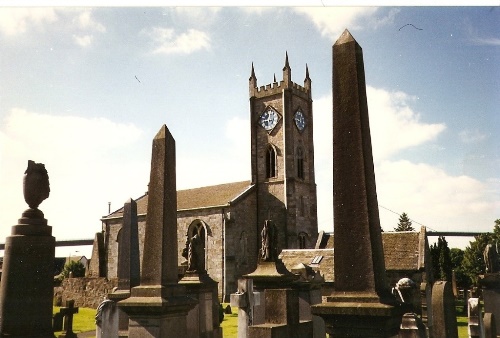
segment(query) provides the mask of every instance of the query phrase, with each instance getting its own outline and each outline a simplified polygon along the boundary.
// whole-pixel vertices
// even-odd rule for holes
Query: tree
[[[65,264],[63,271],[62,270],[61,275],[65,278],[69,277],[70,272],[74,273],[73,274],[73,277],[84,277],[85,275],[85,266],[79,261],[69,261],[69,262]]]
[[[439,280],[452,281],[452,262],[450,254],[450,250],[446,241],[445,237],[441,236],[438,239],[437,243],[434,243],[430,248],[433,267],[433,274],[435,280]]]
[[[463,264],[462,264],[465,275],[469,277],[473,284],[477,286],[478,279],[478,275],[485,273],[485,264],[483,254],[485,248],[487,244],[493,244],[500,243],[500,218],[494,221],[495,224],[492,233],[487,233],[474,236],[474,240],[469,243],[464,252]]]
[[[458,248],[450,248],[450,256],[452,268],[455,273],[456,284],[458,288],[467,289],[471,286],[471,279],[466,275],[463,267],[464,251]]]
[[[394,231],[414,231],[416,230],[412,227],[412,223],[407,214],[403,212],[400,216],[399,219],[398,225],[395,229],[394,227]]]

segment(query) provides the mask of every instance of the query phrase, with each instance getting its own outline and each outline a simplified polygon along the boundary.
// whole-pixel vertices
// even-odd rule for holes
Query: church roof
[[[417,232],[382,232],[382,238],[384,253],[385,267],[387,271],[418,271],[424,267],[425,247],[425,227],[421,233]],[[316,249],[288,250],[283,250],[280,257],[288,269],[300,263],[308,265],[314,268],[318,268],[327,282],[334,280],[333,262],[334,258],[334,237],[333,233],[323,233],[318,240],[318,244]],[[322,256],[317,264],[312,264],[313,259],[318,256]]]
[[[178,211],[203,208],[228,206],[242,197],[253,188],[253,186],[250,181],[242,181],[240,182],[236,182],[216,185],[182,190],[177,190],[177,209]],[[137,204],[137,211],[138,215],[147,213],[148,195],[147,193],[135,200]],[[123,207],[104,217],[103,219],[119,217],[122,217],[123,213]]]

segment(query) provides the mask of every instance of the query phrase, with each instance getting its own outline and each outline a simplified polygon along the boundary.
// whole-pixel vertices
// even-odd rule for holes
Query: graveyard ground
[[[86,332],[95,330],[95,318],[96,310],[89,308],[81,308],[80,306],[78,314],[74,315],[73,331],[76,333]],[[224,319],[221,325],[223,329],[223,338],[237,338],[237,313],[233,313],[231,314],[225,314]],[[457,318],[459,338],[468,338],[467,329],[467,316],[459,315]],[[463,305],[458,300],[457,305],[457,314],[461,314]],[[54,307],[54,313],[59,312],[60,307]],[[56,338],[62,331],[55,333]],[[224,304],[224,306],[228,304]]]

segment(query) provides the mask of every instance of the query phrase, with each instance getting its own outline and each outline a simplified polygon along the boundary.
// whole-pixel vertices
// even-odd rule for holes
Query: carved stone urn
[[[24,199],[31,209],[37,209],[40,204],[44,200],[49,197],[50,190],[48,173],[43,163],[36,163],[30,159],[28,162],[28,166],[24,174],[23,183],[23,189]]]

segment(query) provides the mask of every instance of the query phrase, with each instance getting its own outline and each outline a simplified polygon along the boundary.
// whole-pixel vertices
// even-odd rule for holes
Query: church
[[[282,80],[258,87],[253,64],[249,81],[249,92],[251,140],[251,180],[177,191],[177,227],[179,270],[181,274],[186,263],[183,253],[189,240],[195,235],[202,239],[205,254],[204,265],[208,273],[218,284],[219,299],[228,300],[230,294],[236,291],[238,278],[255,270],[260,247],[260,234],[265,220],[272,219],[278,230],[278,252],[284,249],[313,249],[318,236],[317,203],[314,162],[313,127],[313,112],[311,90],[311,78],[306,64],[304,86],[292,82],[291,69],[286,55]],[[94,247],[100,247],[100,276],[112,279],[117,277],[118,240],[122,222],[123,212],[122,208],[102,218],[102,233],[98,234]],[[136,199],[139,226],[139,249],[142,261],[148,197],[147,193]]]

